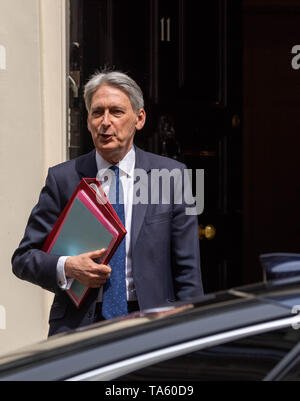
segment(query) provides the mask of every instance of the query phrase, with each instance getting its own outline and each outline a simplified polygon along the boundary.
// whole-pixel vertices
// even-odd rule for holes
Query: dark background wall
[[[300,119],[300,70],[293,69],[291,62],[295,55],[291,53],[292,48],[300,43],[300,1],[278,0],[263,1],[245,0],[243,8],[243,159],[244,172],[243,176],[244,198],[243,243],[243,268],[245,281],[256,281],[262,278],[257,256],[261,253],[270,252],[300,252],[300,183],[299,179]]]

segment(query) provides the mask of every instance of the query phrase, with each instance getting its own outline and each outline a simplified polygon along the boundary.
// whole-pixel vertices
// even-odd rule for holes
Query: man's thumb
[[[104,248],[100,250],[96,250],[88,253],[88,256],[93,259],[96,258],[98,258],[102,256],[106,251],[106,249]]]

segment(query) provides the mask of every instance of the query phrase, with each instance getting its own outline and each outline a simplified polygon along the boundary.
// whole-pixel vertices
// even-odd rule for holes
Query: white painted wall
[[[65,0],[0,0],[0,253],[1,257],[0,272],[0,354],[8,352],[43,339],[47,336],[49,306],[52,296],[35,286],[17,279],[12,273],[10,260],[13,252],[22,238],[29,214],[36,202],[44,182],[48,167],[65,160],[66,150],[66,111],[65,18]]]

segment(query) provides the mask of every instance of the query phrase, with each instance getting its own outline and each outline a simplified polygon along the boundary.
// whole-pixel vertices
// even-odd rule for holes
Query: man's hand
[[[75,256],[69,257],[66,259],[65,266],[65,273],[67,278],[73,278],[77,280],[85,286],[91,288],[98,288],[102,286],[110,276],[111,270],[110,266],[96,263],[93,259],[101,258],[107,250],[103,249],[98,251],[89,252]]]

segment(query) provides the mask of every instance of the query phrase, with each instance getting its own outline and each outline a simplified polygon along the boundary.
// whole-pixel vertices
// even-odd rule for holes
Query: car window
[[[155,380],[159,381],[164,380],[168,381],[177,380],[191,380],[195,381],[220,380],[262,380],[281,360],[300,340],[300,330],[296,330],[291,327],[287,328],[255,335],[221,345],[215,346],[181,356],[149,366],[118,378],[117,380]]]

